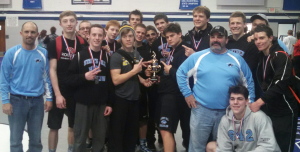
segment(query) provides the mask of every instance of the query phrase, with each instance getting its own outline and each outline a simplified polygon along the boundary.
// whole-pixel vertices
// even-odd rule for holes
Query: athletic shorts
[[[184,100],[184,98],[174,94],[160,94],[159,101],[161,102],[160,115],[157,125],[158,123],[158,128],[161,130],[165,130],[169,131],[173,133],[176,133],[177,125],[178,127],[179,117],[179,111],[181,111],[180,108],[181,108],[179,102],[184,102]],[[182,100],[183,100],[183,101],[179,101]]]
[[[76,105],[73,98],[67,97],[69,98],[65,98],[66,100],[66,109],[61,109],[57,108],[56,103],[56,99],[54,96],[53,100],[53,104],[52,108],[49,112],[48,115],[48,119],[47,124],[50,129],[54,129],[57,130],[61,128],[62,124],[62,121],[65,113],[68,117],[68,126],[71,128],[73,128],[74,124],[75,114],[75,109]]]

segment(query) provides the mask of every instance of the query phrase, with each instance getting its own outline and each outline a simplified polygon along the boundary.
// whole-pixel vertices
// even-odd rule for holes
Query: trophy
[[[159,64],[157,58],[156,60],[156,56],[155,52],[153,52],[152,59],[151,61],[150,59],[151,64],[149,66],[148,64],[148,69],[152,70],[150,71],[152,74],[152,76],[150,78],[151,81],[157,81],[158,79],[157,74],[156,76],[157,72],[159,72],[161,70],[161,66]]]

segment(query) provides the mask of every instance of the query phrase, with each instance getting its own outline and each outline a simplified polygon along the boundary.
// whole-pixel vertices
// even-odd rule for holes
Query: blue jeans
[[[207,142],[211,134],[212,136],[212,140],[214,141],[216,140],[218,128],[221,118],[225,115],[226,111],[225,109],[220,109],[222,110],[216,109],[210,109],[203,106],[199,104],[197,104],[197,108],[192,108],[190,122],[190,135],[189,152],[205,152]]]
[[[41,139],[41,130],[43,121],[44,113],[44,103],[43,96],[32,98],[25,99],[25,98],[19,96],[11,95],[10,98],[10,102],[12,106],[13,111],[12,115],[8,116],[10,129],[10,151],[13,152],[23,152],[23,148],[22,141],[23,134],[25,127],[26,122],[27,124],[29,139],[29,152],[41,152],[43,147],[42,148]]]

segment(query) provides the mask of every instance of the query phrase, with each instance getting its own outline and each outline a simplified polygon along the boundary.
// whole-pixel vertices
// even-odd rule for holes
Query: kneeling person
[[[250,108],[247,106],[248,100],[249,102],[248,96],[249,94],[248,89],[241,85],[236,86],[229,88],[230,100],[229,98],[230,105],[226,111],[226,115],[223,116],[219,125],[217,137],[217,146],[215,142],[210,142],[207,147],[207,151],[217,151],[221,152],[228,151],[254,151],[275,152],[279,152],[280,150],[275,138],[272,126],[271,120],[266,114],[261,111],[255,112],[251,112]]]
[[[91,128],[93,135],[93,152],[97,152],[101,151],[104,145],[107,124],[105,116],[109,116],[112,111],[112,109],[109,104],[109,101],[111,101],[112,94],[110,90],[110,86],[112,86],[108,64],[108,56],[105,51],[101,49],[102,40],[104,39],[105,35],[105,31],[103,27],[99,24],[95,24],[91,26],[88,37],[89,39],[89,46],[78,53],[77,54],[72,61],[69,68],[69,80],[74,82],[70,84],[78,87],[74,94],[74,98],[76,102],[75,118],[74,127],[74,135],[75,139],[74,148],[74,152],[86,152],[86,140],[88,133],[89,129]]]

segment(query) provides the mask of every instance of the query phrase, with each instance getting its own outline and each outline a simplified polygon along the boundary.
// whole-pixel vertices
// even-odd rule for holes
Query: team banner
[[[23,0],[23,8],[26,9],[41,9],[42,7],[42,2],[41,1],[43,0]]]
[[[201,5],[201,4],[200,0],[180,0],[180,5],[179,9],[186,10],[192,10],[196,7]]]

